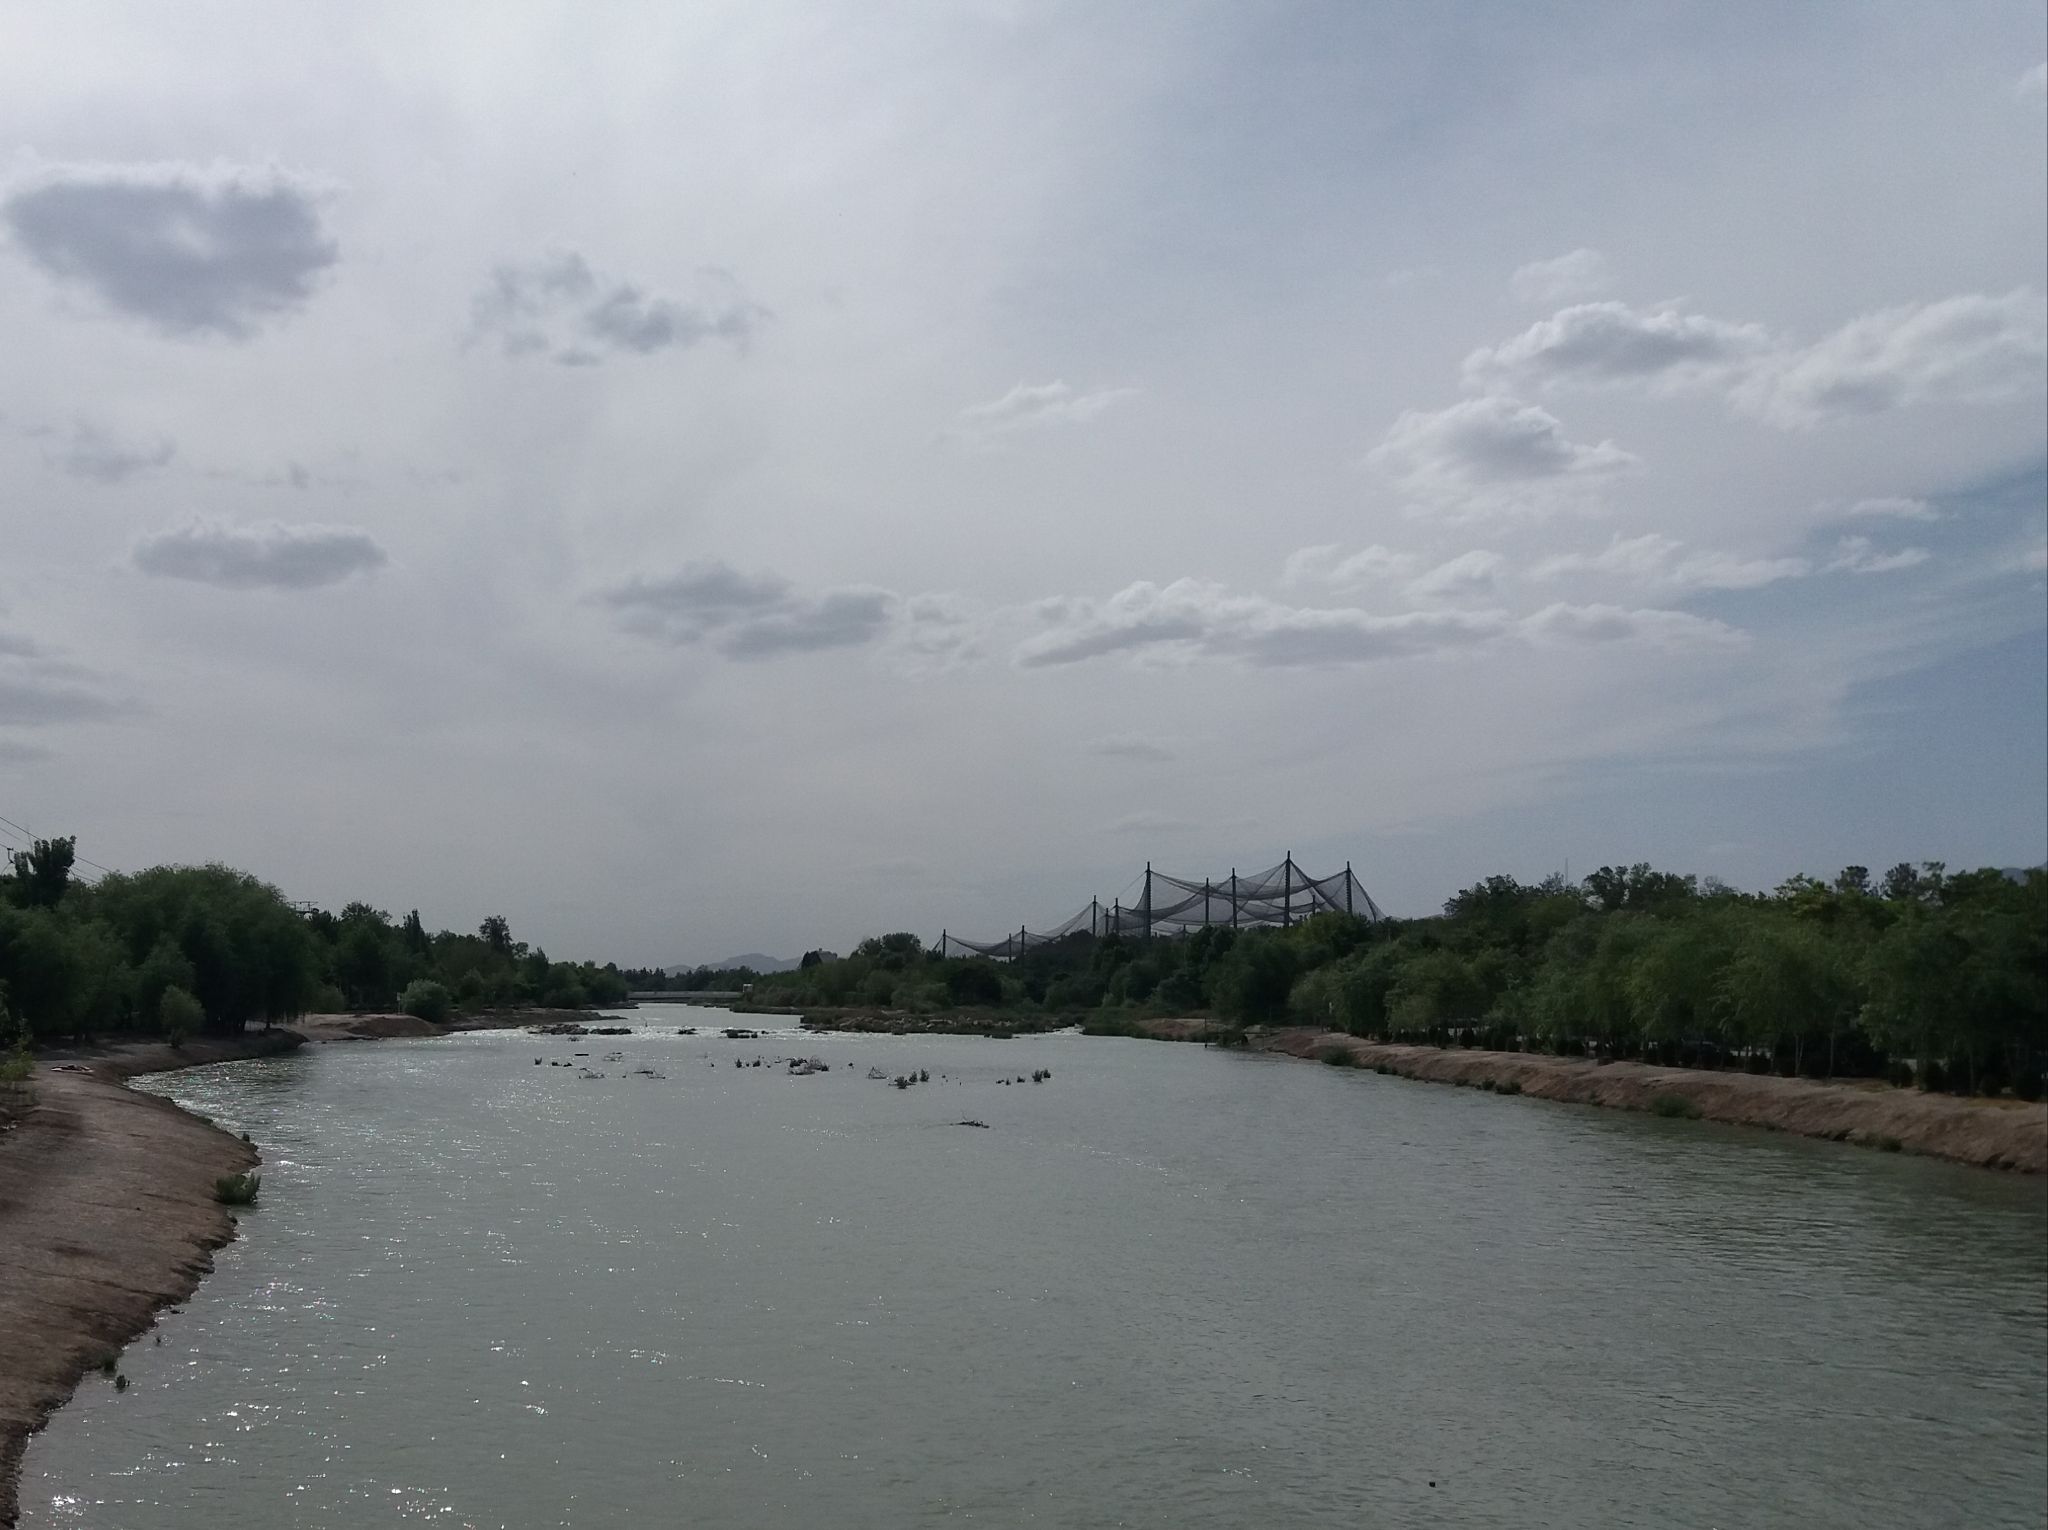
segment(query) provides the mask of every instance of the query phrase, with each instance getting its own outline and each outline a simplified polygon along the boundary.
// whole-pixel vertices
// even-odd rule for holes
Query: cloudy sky
[[[0,814],[114,868],[220,857],[330,906],[355,896],[461,928],[496,910],[555,954],[652,961],[839,945],[884,927],[984,935],[1119,895],[1148,859],[1183,875],[1347,860],[1390,909],[1422,913],[1474,878],[1644,859],[1754,887],[1852,862],[2034,863],[2048,853],[2044,22],[2039,0],[1964,4],[1058,3],[93,5],[10,5],[0,72]]]

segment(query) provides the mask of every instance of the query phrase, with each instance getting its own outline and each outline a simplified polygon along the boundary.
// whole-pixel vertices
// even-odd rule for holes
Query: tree
[[[399,998],[400,1006],[403,1012],[434,1024],[440,1024],[446,1019],[451,1007],[451,999],[448,991],[440,982],[422,979],[410,983]]]
[[[156,1009],[157,1027],[175,1049],[204,1027],[204,1014],[197,1000],[185,988],[173,985],[163,990]]]
[[[503,915],[492,915],[485,918],[479,928],[479,935],[492,952],[500,956],[509,957],[512,953],[512,939],[508,920]]]
[[[18,899],[25,907],[54,908],[62,899],[69,885],[75,858],[75,836],[52,839],[36,839],[29,850],[10,852],[13,885]]]

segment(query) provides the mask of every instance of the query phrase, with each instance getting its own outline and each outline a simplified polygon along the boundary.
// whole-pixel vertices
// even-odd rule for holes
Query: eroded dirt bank
[[[1860,1082],[1830,1082],[1493,1051],[1370,1043],[1341,1033],[1287,1028],[1254,1040],[1254,1046],[1317,1059],[1333,1047],[1348,1050],[1362,1067],[1384,1066],[1402,1077],[1467,1086],[1518,1084],[1522,1093],[1541,1099],[1646,1111],[1662,1095],[1690,1101],[1703,1119],[1873,1146],[1896,1142],[1902,1150],[1979,1166],[2039,1174],[2048,1171],[2048,1104],[1970,1099]]]
[[[36,1105],[0,1141],[0,1526],[16,1523],[19,1464],[27,1439],[71,1394],[80,1379],[148,1328],[157,1309],[186,1299],[212,1265],[212,1251],[233,1237],[233,1222],[213,1195],[216,1178],[253,1167],[258,1156],[247,1144],[158,1098],[127,1089],[121,1081],[132,1075],[283,1051],[302,1044],[294,1033],[278,1029],[234,1039],[192,1041],[179,1051],[157,1044],[130,1044],[46,1059],[35,1070]]]

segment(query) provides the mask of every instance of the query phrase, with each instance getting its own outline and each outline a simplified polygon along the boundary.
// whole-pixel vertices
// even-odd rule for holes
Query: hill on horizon
[[[707,962],[678,963],[665,966],[663,970],[671,975],[685,974],[702,966],[717,971],[744,967],[760,973],[776,973],[794,970],[799,966],[800,958],[778,958],[755,951]]]

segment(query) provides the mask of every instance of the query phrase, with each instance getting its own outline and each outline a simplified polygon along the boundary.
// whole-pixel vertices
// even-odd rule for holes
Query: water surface
[[[23,1525],[121,1530],[287,1530],[415,1522],[482,1527],[1330,1526],[2041,1527],[2048,1498],[2048,1205],[2041,1182],[1738,1130],[1507,1098],[1193,1046],[1085,1038],[677,1037],[716,1013],[642,1009],[633,1037],[573,1040],[502,1033],[327,1047],[159,1077],[152,1086],[256,1139],[265,1158],[262,1200],[191,1303],[125,1356],[126,1393],[95,1376],[27,1453]],[[800,1052],[834,1064],[821,1076],[732,1065]],[[869,1065],[933,1075],[906,1091],[865,1077]]]

